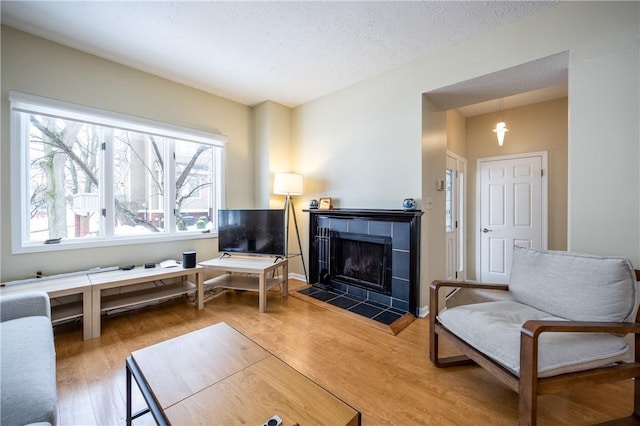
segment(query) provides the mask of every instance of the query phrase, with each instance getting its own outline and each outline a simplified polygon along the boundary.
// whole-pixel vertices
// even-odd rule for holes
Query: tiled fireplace
[[[387,210],[366,210],[344,209],[320,210],[310,209],[304,211],[310,214],[310,229],[309,280],[314,286],[325,290],[332,289],[361,300],[370,301],[381,308],[388,307],[395,312],[417,314],[417,301],[419,293],[419,245],[421,211]]]

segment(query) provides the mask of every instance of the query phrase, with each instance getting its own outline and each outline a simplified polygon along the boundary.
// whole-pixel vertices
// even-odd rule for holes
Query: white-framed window
[[[12,91],[9,95],[11,110],[11,129],[12,251],[18,253],[57,250],[193,238],[209,237],[216,232],[217,209],[222,208],[223,190],[225,136],[172,125]]]

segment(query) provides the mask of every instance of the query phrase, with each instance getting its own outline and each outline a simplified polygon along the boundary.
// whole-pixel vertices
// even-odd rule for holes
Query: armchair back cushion
[[[514,300],[559,317],[570,320],[579,321],[627,322],[635,320],[636,309],[637,285],[634,270],[628,259],[617,257],[602,257],[563,252],[547,252],[517,247],[514,248],[512,269],[509,284],[509,292]]]

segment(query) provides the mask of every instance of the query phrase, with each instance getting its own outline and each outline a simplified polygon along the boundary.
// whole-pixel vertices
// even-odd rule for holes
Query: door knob
[[[484,233],[492,232],[492,230],[485,228],[483,228],[482,231]]]

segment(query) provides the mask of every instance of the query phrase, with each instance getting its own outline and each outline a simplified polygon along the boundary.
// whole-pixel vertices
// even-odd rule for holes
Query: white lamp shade
[[[299,195],[303,194],[303,177],[301,174],[293,173],[276,173],[274,177],[274,188],[273,190],[274,194],[280,194],[285,195],[289,194],[294,195]]]

